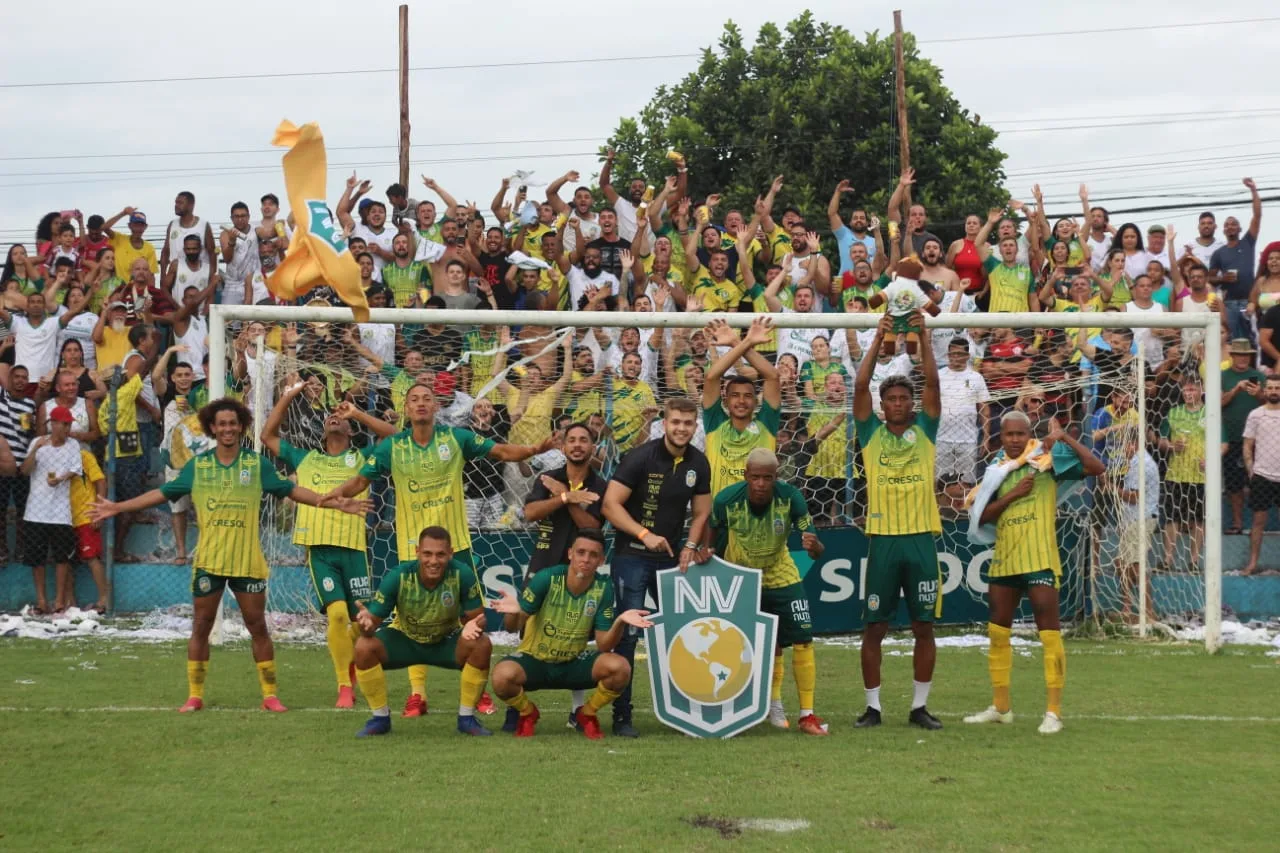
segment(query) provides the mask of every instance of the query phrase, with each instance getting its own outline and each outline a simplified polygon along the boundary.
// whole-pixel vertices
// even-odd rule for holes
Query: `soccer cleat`
[[[1063,723],[1059,716],[1050,711],[1047,711],[1041,724],[1038,729],[1039,733],[1044,734],[1055,734],[1060,732],[1063,728]]]
[[[282,713],[288,710],[280,701],[277,696],[270,696],[263,699],[261,706],[262,709],[270,712]]]
[[[639,732],[629,720],[622,720],[613,722],[612,732],[615,736],[619,737],[635,739],[640,737]],[[579,726],[575,725],[575,727],[581,730]]]
[[[798,728],[801,732],[809,735],[824,736],[828,734],[828,725],[821,718],[811,713],[802,717],[798,721]]]
[[[579,729],[586,738],[594,740],[604,739],[604,735],[600,727],[597,716],[585,714],[581,708],[576,712],[576,721]]]
[[[983,711],[963,718],[963,722],[967,724],[985,724],[990,723],[1011,724],[1014,718],[1012,710],[1000,713],[993,704]]]
[[[351,709],[355,707],[354,689],[350,686],[340,686],[338,692],[338,697],[334,707],[341,709]]]
[[[855,723],[855,728],[863,728],[880,726],[882,722],[882,715],[880,710],[868,706],[862,715],[858,717]]]
[[[488,692],[484,690],[476,706],[476,712],[481,714],[490,715],[494,713],[496,708],[492,698]]]
[[[572,729],[576,731],[580,730],[577,720],[577,712],[581,706],[573,708],[569,713],[568,717],[567,728]]]
[[[389,714],[385,716],[373,716],[367,720],[363,728],[357,733],[357,737],[364,737],[384,735],[389,734],[391,730],[391,719]]]
[[[202,699],[197,697],[190,697],[183,706],[179,709],[179,713],[189,713],[202,710],[203,706]]]
[[[529,703],[530,713],[525,715],[520,715],[514,734],[515,737],[534,737],[536,724],[540,716],[537,706]]]
[[[412,692],[406,701],[402,715],[403,718],[419,717],[426,715],[428,709],[426,699],[422,696]]]
[[[911,710],[908,719],[908,723],[927,730],[939,730],[943,728],[942,722],[928,711],[924,705]]]
[[[518,724],[519,714],[516,708],[508,707],[506,711],[504,722],[502,728],[503,732],[515,732]]]
[[[473,715],[459,715],[457,718],[457,731],[460,733],[473,736],[491,736],[492,732],[483,727]]]
[[[777,728],[784,729],[789,729],[789,724],[783,704],[780,700],[771,700],[768,715],[768,720],[770,724]]]

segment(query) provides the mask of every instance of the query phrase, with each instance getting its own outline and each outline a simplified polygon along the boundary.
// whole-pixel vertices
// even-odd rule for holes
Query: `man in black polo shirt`
[[[678,564],[683,571],[698,554],[699,544],[711,510],[710,467],[705,455],[690,444],[696,428],[698,409],[694,402],[684,397],[666,402],[664,420],[665,436],[640,445],[622,457],[604,496],[603,514],[616,531],[611,570],[616,608],[623,610],[644,607],[647,593],[657,600],[656,572]],[[639,736],[632,723],[631,684],[614,703],[613,734],[625,737]],[[628,628],[615,651],[632,663],[639,632]],[[686,518],[689,522],[688,536],[684,537]]]

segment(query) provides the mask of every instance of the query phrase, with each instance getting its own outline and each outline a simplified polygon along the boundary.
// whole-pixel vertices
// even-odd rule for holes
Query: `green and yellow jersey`
[[[429,444],[419,445],[408,430],[389,437],[380,442],[367,457],[359,475],[371,480],[380,475],[389,475],[396,493],[396,528],[399,559],[415,559],[419,535],[427,526],[442,526],[450,533],[453,551],[458,552],[471,548],[471,539],[463,499],[462,469],[465,461],[488,456],[495,442],[464,429],[436,425]]]
[[[483,608],[483,595],[475,574],[469,565],[456,558],[450,561],[441,580],[433,587],[427,587],[421,580],[417,558],[401,562],[383,577],[367,609],[381,620],[394,613],[390,626],[416,642],[426,644],[439,643],[461,628],[463,614]]]
[[[633,385],[619,378],[613,381],[612,388],[613,399],[611,427],[619,452],[624,452],[648,439],[648,433],[641,434],[641,428],[644,423],[644,409],[657,406],[656,398],[651,387],[642,380],[636,380]]]
[[[1181,440],[1186,443],[1182,451],[1172,450],[1169,456],[1166,481],[1195,484],[1205,484],[1204,461],[1206,457],[1206,442],[1205,409],[1203,405],[1193,411],[1184,404],[1173,407],[1161,424],[1160,435],[1171,442]]]
[[[523,247],[523,251],[531,257],[541,260],[546,260],[543,252],[542,239],[547,233],[554,233],[555,227],[538,221],[526,229]]]
[[[766,506],[756,507],[749,502],[747,482],[740,482],[715,493],[710,523],[715,533],[716,552],[729,562],[763,571],[763,588],[780,588],[801,582],[800,574],[787,546],[788,538],[793,528],[802,533],[812,531],[813,526],[804,497],[799,490],[789,484],[779,481],[775,483],[772,499]]]
[[[763,247],[758,238],[753,238],[747,249],[748,264],[753,266],[757,256],[762,251]],[[737,249],[737,242],[735,236],[726,231],[721,231],[721,249],[727,252]],[[743,279],[740,266],[736,265],[730,271],[731,277],[738,286],[740,290],[743,289]]]
[[[941,534],[941,522],[935,491],[936,438],[939,420],[919,412],[901,436],[894,435],[873,412],[867,420],[855,420],[857,435],[861,445],[868,491],[866,535],[904,535],[920,533]]]
[[[776,437],[780,424],[780,411],[763,401],[757,415],[740,431],[735,429],[731,418],[718,399],[714,405],[704,408],[702,414],[706,438],[705,453],[711,468],[711,494],[719,494],[721,490],[744,480],[746,458],[753,449],[760,447],[776,451]]]
[[[570,399],[566,413],[573,417],[575,421],[586,422],[589,416],[596,413],[603,414],[605,409],[602,395],[598,388],[574,395],[570,391]],[[575,384],[586,379],[588,376],[576,370],[572,374],[571,383]]]
[[[463,335],[464,351],[470,353],[467,364],[469,368],[470,378],[466,392],[472,396],[493,378],[497,355],[494,351],[499,347],[500,339],[496,331],[487,332],[482,329],[471,329]],[[484,396],[489,400],[497,402],[501,396],[497,385]]]
[[[518,651],[548,663],[563,663],[573,660],[585,650],[595,631],[610,631],[615,620],[612,587],[609,579],[597,575],[582,595],[575,595],[568,589],[568,568],[565,564],[546,568],[530,577],[519,599],[521,610],[529,615]]]
[[[841,361],[837,359],[830,359],[826,365],[821,365],[814,359],[810,359],[801,366],[799,377],[801,383],[810,382],[819,399],[825,398],[825,386],[827,376],[833,374],[848,377],[848,372]]]
[[[1083,266],[1086,262],[1085,248],[1077,238],[1072,238],[1069,244],[1069,254],[1066,266],[1075,267]],[[1052,249],[1056,243],[1060,242],[1057,237],[1051,237],[1044,242],[1046,255],[1052,259]]]
[[[994,552],[988,571],[989,577],[1007,577],[1049,570],[1056,576],[1062,575],[1056,524],[1058,482],[1082,478],[1082,468],[1077,457],[1073,453],[1068,457],[1055,457],[1055,468],[1042,472],[1027,464],[1008,474],[995,494],[1002,498],[1027,476],[1035,477],[1031,493],[1009,504],[997,519]],[[1002,453],[996,456],[993,465],[1004,460]]]
[[[779,264],[784,256],[791,251],[792,243],[790,235],[781,227],[775,223],[773,229],[764,233],[770,244],[773,263]]]
[[[837,426],[829,435],[820,441],[805,470],[806,476],[833,479],[846,477],[849,473],[848,463],[851,444],[847,435],[847,427],[842,424]],[[820,430],[843,412],[841,410],[821,406],[811,411],[806,417],[806,434],[811,439],[815,438]]]
[[[344,483],[360,469],[364,456],[354,447],[334,456],[318,450],[303,450],[281,439],[278,457],[290,469],[297,473],[297,483],[319,494],[326,494]],[[318,508],[299,504],[295,523],[293,543],[306,546],[321,545],[346,548],[363,553],[366,549],[366,534],[367,526],[365,518],[330,508]],[[367,489],[355,497],[362,499],[368,495]]]
[[[162,485],[159,489],[170,502],[189,495],[196,510],[200,534],[193,561],[193,567],[212,575],[266,579],[270,571],[260,546],[259,519],[263,492],[278,497],[288,497],[295,485],[280,477],[265,458],[251,450],[241,449],[233,462],[224,466],[216,456],[216,449],[204,452],[189,460],[175,479]]]
[[[989,313],[1028,312],[1028,295],[1034,291],[1034,280],[1029,266],[1023,264],[1005,265],[994,255],[990,255],[984,262],[984,268],[987,272],[990,292]]]
[[[418,295],[419,290],[430,283],[430,279],[427,264],[420,261],[412,261],[409,265],[402,267],[394,262],[385,263],[381,272],[383,283],[390,289],[393,299],[393,307],[400,308],[411,307]]]
[[[738,305],[744,299],[745,291],[737,282],[730,278],[717,280],[706,266],[699,266],[688,281],[692,284],[692,291],[686,286],[686,293],[700,300],[703,311],[727,311],[736,310]]]
[[[671,260],[671,265],[666,274],[666,279],[670,285],[684,287],[685,279],[685,268],[676,266],[676,261],[673,253]],[[642,261],[646,275],[647,276],[652,274],[655,259],[652,253],[643,257]],[[661,306],[655,306],[655,310],[661,310]]]

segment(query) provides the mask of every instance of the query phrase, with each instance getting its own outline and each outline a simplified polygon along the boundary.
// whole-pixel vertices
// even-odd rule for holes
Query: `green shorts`
[[[866,623],[890,621],[895,615],[900,594],[904,594],[910,620],[916,622],[932,622],[941,617],[941,573],[935,537],[930,532],[902,535],[875,535],[869,537],[863,617]]]
[[[191,588],[193,597],[198,598],[213,595],[221,595],[224,589],[229,586],[233,593],[265,594],[267,586],[267,579],[263,578],[243,577],[232,577],[209,573],[202,569],[193,569]]]
[[[381,641],[387,652],[387,660],[383,665],[383,669],[398,669],[416,665],[426,665],[449,669],[459,670],[463,667],[456,661],[457,643],[461,633],[460,628],[437,643],[420,643],[410,638],[396,628],[384,626],[377,630],[374,637]]]
[[[763,612],[778,616],[777,644],[779,648],[812,642],[812,619],[808,599],[802,582],[783,587],[762,589],[760,608]]]
[[[581,653],[575,658],[561,663],[552,663],[540,660],[529,654],[518,652],[503,658],[503,661],[511,661],[520,665],[526,675],[524,689],[529,692],[546,689],[589,689],[597,683],[592,674],[594,664],[600,653],[589,650]]]
[[[1052,570],[1045,569],[1026,573],[997,577],[988,577],[988,585],[996,585],[1013,588],[1025,591],[1031,587],[1050,587],[1058,590],[1060,583],[1058,576],[1054,574]]]
[[[308,564],[315,591],[321,603],[321,611],[325,610],[330,604],[345,601],[350,615],[354,616],[357,611],[356,602],[368,602],[372,595],[371,577],[365,552],[343,547],[318,545],[308,547]]]

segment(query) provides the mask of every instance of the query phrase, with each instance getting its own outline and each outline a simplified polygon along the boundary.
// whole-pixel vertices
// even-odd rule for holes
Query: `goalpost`
[[[1068,621],[1097,623],[1131,596],[1137,607],[1134,626],[1139,636],[1168,635],[1169,626],[1187,631],[1202,625],[1206,650],[1215,652],[1221,645],[1222,457],[1212,451],[1203,458],[1204,505],[1179,508],[1177,518],[1141,519],[1135,532],[1117,515],[1119,483],[1112,479],[1060,489],[1059,523],[1064,559],[1063,615]],[[747,313],[536,312],[491,310],[372,309],[370,324],[389,324],[418,336],[427,324],[457,329],[537,326],[536,340],[513,340],[503,375],[483,385],[474,376],[485,378],[481,362],[491,368],[496,349],[476,347],[470,389],[496,402],[500,413],[506,397],[496,380],[512,380],[531,365],[551,374],[569,329],[643,329],[644,346],[689,347],[689,338],[716,318],[742,330],[758,315]],[[816,447],[805,436],[850,408],[853,371],[845,369],[840,405],[827,405],[821,388],[815,398],[783,405],[785,442],[780,434],[779,457],[810,500],[830,513],[830,526],[854,526],[860,522],[860,463],[853,457],[851,417]],[[1203,336],[1204,436],[1221,435],[1221,334],[1218,314],[1045,313],[942,315],[925,319],[928,330],[1032,329],[1073,336],[1079,328],[1173,329]],[[525,492],[540,473],[536,468],[498,465],[477,488],[482,496],[467,501],[477,568],[489,590],[500,589],[520,573],[506,540],[529,542],[537,533],[519,511]],[[354,319],[348,308],[213,305],[209,317],[209,364],[226,364],[234,326],[251,321],[341,340]],[[388,375],[375,372],[366,360],[350,352],[337,360],[289,361],[277,367],[269,387],[249,381],[256,435],[285,381],[295,371],[319,377],[329,397],[354,389],[379,408],[395,396]],[[291,545],[292,507],[272,503],[264,513],[263,545],[273,569],[271,609],[314,610],[301,550]],[[1036,395],[1058,399],[1050,413],[1078,433],[1085,429],[1092,380],[1070,364],[1056,380],[991,391],[996,410],[1036,405]],[[559,393],[554,408],[584,419],[593,410],[611,426],[637,416],[638,404],[607,375],[592,393]],[[396,561],[391,491],[374,488],[375,514],[370,524],[370,552],[375,580]],[[838,340],[846,330],[871,330],[880,315],[864,313],[770,314],[776,329],[824,329]],[[963,486],[939,494],[946,517],[955,519],[939,546],[946,559],[967,523],[958,501]],[[1122,381],[1137,407],[1136,459],[1148,450],[1145,382],[1130,377]],[[1124,581],[1117,565],[1122,558],[1138,560],[1136,588]],[[210,399],[227,392],[223,371],[210,370]],[[683,386],[662,390],[653,383],[657,400],[686,393]],[[982,600],[986,583],[965,583],[973,597]],[[681,366],[679,382],[697,381],[698,372]],[[1139,506],[1145,506],[1145,478],[1138,477]],[[487,405],[475,414],[482,425],[495,407]],[[1203,544],[1197,556],[1192,530],[1201,529]],[[449,367],[457,379],[467,375],[460,364]],[[789,456],[790,449],[808,447],[804,456]]]

